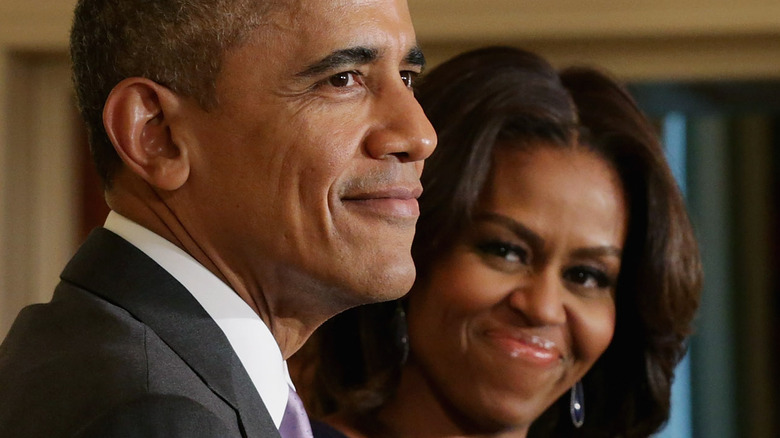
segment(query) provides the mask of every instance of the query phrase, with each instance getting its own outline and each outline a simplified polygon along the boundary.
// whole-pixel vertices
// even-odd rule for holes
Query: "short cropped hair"
[[[87,127],[92,155],[98,172],[106,188],[110,187],[112,178],[121,163],[106,133],[102,119],[104,104],[112,89],[121,81],[130,77],[144,77],[163,85],[184,96],[193,97],[205,110],[216,106],[215,85],[224,53],[229,49],[241,43],[249,32],[257,27],[272,2],[244,0],[164,0],[150,1],[128,0],[79,0],[75,9],[70,39],[70,45],[73,79],[80,111]]]

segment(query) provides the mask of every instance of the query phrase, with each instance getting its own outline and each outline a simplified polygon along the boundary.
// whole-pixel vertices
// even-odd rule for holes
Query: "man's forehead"
[[[319,7],[343,8],[348,7],[387,3],[397,3],[399,0],[273,0],[272,3],[278,6],[285,6],[294,10],[311,9],[315,9]],[[401,0],[404,4],[407,0]]]
[[[302,61],[312,62],[336,52],[360,47],[374,52],[374,59],[389,56],[393,53],[414,64],[421,59],[413,27],[406,8],[406,0],[282,0],[287,7],[278,9],[267,17],[266,36],[270,37],[270,41],[276,40],[276,46],[284,46],[291,56],[310,58]]]
[[[412,30],[412,24],[408,9],[406,0],[292,0],[293,3],[284,9],[287,19],[295,22],[298,28],[304,28],[322,32],[326,32],[331,29],[343,32],[349,28],[359,29],[363,31],[378,27],[386,27],[391,23],[396,26],[396,30]]]
[[[337,13],[342,15],[346,15],[357,10],[370,7],[395,6],[402,6],[406,7],[407,0],[274,0],[271,2],[273,6],[270,10],[278,12],[283,12],[289,15],[293,18],[304,16],[316,15],[324,13]],[[311,24],[316,26],[316,22]]]

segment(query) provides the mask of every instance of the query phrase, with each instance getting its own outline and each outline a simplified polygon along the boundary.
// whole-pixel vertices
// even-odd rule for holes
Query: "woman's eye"
[[[418,73],[414,71],[404,71],[400,72],[403,83],[409,88],[412,88],[416,79],[418,75]]]
[[[341,72],[328,77],[328,84],[334,87],[339,88],[354,86],[357,82],[356,76],[357,78],[358,73],[354,72]]]
[[[504,242],[496,241],[487,242],[477,245],[478,248],[482,253],[498,257],[508,262],[527,264],[528,255],[526,250],[522,247]]]
[[[613,286],[613,282],[608,275],[601,270],[589,267],[576,267],[567,270],[564,274],[564,278],[568,281],[586,288],[596,288],[601,289],[610,288]]]

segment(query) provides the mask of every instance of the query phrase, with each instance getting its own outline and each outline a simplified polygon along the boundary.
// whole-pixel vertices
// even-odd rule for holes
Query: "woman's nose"
[[[509,298],[510,306],[525,317],[530,324],[543,326],[548,325],[558,325],[566,322],[566,312],[564,304],[564,295],[566,291],[562,279],[555,273],[546,271],[532,274],[530,278],[525,278],[522,285],[513,290]]]

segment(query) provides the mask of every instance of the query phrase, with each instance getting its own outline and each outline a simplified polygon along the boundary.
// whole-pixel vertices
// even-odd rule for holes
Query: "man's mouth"
[[[419,215],[419,205],[417,199],[422,194],[422,189],[419,183],[406,185],[397,185],[366,190],[353,194],[349,194],[341,198],[342,202],[350,208],[357,208],[378,216],[402,219],[416,219]]]

